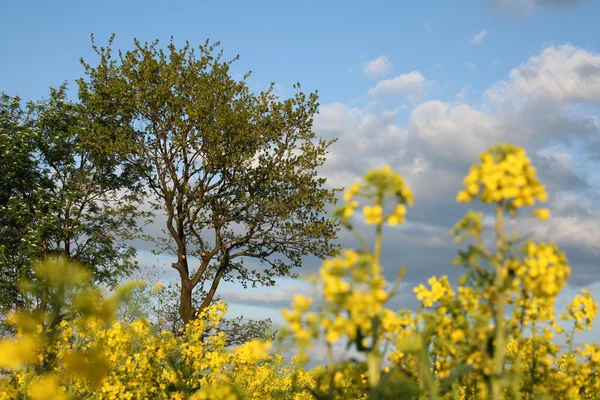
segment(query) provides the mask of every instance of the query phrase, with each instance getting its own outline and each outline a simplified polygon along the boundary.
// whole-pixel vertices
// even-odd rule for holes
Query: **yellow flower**
[[[153,293],[157,293],[161,291],[164,287],[164,285],[163,284],[159,282],[153,287],[152,292]]]
[[[550,216],[550,211],[546,208],[539,208],[541,209],[537,209],[532,212],[532,215],[538,218],[543,221],[547,220]]]
[[[585,329],[591,329],[592,322],[596,317],[598,313],[598,304],[591,295],[588,290],[582,290],[582,295],[577,294],[572,301],[567,307],[565,312],[561,315],[561,319],[566,320],[570,318],[574,320],[576,330],[581,331]]]
[[[475,196],[479,191],[479,185],[475,183],[471,183],[467,185],[467,191],[470,195]]]
[[[537,180],[535,168],[530,165],[531,160],[527,158],[524,149],[508,144],[501,144],[489,148],[487,152],[480,155],[481,164],[473,166],[463,181],[464,187],[457,195],[457,202],[469,202],[479,195],[481,201],[488,203],[496,203],[504,201],[512,212],[516,209],[525,205],[534,206],[536,197],[539,201],[545,201],[548,197],[544,186]],[[481,183],[484,189],[479,193]]]
[[[68,399],[64,392],[59,385],[59,380],[56,376],[50,375],[45,375],[31,382],[28,391],[29,395],[32,400],[57,400]]]
[[[373,206],[365,206],[363,209],[363,213],[365,217],[365,224],[380,224],[383,220],[383,215],[382,217],[383,211],[381,205],[375,205]]]
[[[302,313],[307,311],[310,307],[312,303],[312,298],[302,295],[296,295],[293,300],[293,302],[292,306],[297,312]]]
[[[395,209],[393,213],[388,217],[387,222],[392,226],[402,223],[405,221],[406,208],[403,204],[398,204]]]
[[[472,200],[472,197],[468,192],[463,190],[458,193],[456,200],[457,202],[462,203],[468,202]]]
[[[343,216],[346,218],[350,218],[352,215],[355,209],[358,205],[359,204],[358,201],[352,201],[348,203],[344,209]]]
[[[327,331],[325,338],[327,342],[327,343],[332,344],[336,342],[341,338],[341,334],[342,332],[336,329],[331,329]]]
[[[39,343],[35,338],[28,336],[20,340],[16,340],[4,339],[0,340],[0,368],[13,369],[17,369],[28,363],[35,361],[37,352],[39,348]]]
[[[450,335],[451,339],[453,343],[456,343],[464,339],[465,338],[465,334],[463,330],[461,329],[455,329]]]
[[[348,202],[349,200],[357,194],[360,188],[360,184],[359,183],[355,183],[350,186],[350,188],[344,193],[343,197],[344,201]]]

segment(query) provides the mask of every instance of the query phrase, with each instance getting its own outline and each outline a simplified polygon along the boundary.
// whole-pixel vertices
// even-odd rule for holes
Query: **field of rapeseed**
[[[224,333],[214,330],[227,309],[223,303],[214,303],[178,335],[166,332],[155,333],[144,319],[122,324],[115,317],[118,305],[135,288],[135,282],[122,286],[108,299],[89,284],[86,270],[58,259],[42,264],[37,268],[38,285],[27,285],[23,288],[49,300],[50,312],[21,310],[7,317],[17,330],[16,338],[0,340],[0,398],[7,399],[347,399],[600,399],[600,344],[574,345],[574,335],[590,327],[599,307],[587,291],[580,292],[565,310],[555,310],[555,300],[569,279],[570,268],[565,254],[554,244],[521,239],[515,234],[506,232],[505,221],[549,198],[523,149],[509,145],[496,145],[481,155],[479,163],[472,166],[456,199],[460,202],[480,201],[492,207],[496,223],[492,242],[484,234],[483,213],[469,211],[452,229],[457,241],[467,244],[453,261],[464,268],[465,273],[454,286],[446,276],[433,277],[413,290],[421,305],[418,310],[392,310],[385,305],[398,289],[404,272],[399,270],[397,282],[386,282],[380,262],[383,228],[403,223],[414,198],[401,176],[387,167],[369,172],[344,194],[344,205],[334,212],[344,226],[355,234],[361,247],[342,251],[338,257],[324,261],[319,274],[309,278],[321,296],[296,296],[290,309],[282,311],[286,324],[280,331],[280,344],[289,339],[299,351],[290,364],[275,352],[277,344],[254,340],[232,349],[226,346]],[[324,341],[328,350],[328,365],[311,370],[305,370],[309,348]],[[337,360],[333,347],[342,343],[364,356],[358,360]],[[373,244],[359,235],[352,226],[359,218],[376,229]],[[543,221],[551,216],[546,208],[533,208],[532,214]],[[557,319],[569,322],[571,329],[563,331]]]

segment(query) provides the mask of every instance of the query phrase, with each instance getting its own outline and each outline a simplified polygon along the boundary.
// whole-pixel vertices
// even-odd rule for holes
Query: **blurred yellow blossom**
[[[365,217],[365,224],[380,224],[383,220],[383,208],[379,205],[375,205],[373,206],[365,206],[363,209],[363,213]]]
[[[537,209],[532,212],[532,215],[543,221],[547,220],[550,216],[550,211],[546,208],[539,208],[541,209]]]

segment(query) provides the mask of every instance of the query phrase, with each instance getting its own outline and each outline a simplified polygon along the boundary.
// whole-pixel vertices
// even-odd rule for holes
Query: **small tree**
[[[171,42],[166,53],[158,47],[158,41],[142,45],[135,39],[135,49],[113,58],[111,50],[114,35],[106,48],[93,46],[101,61],[96,67],[82,61],[88,78],[79,80],[80,98],[95,122],[94,137],[99,143],[119,145],[120,154],[143,175],[144,181],[154,195],[154,206],[166,215],[166,239],[155,239],[161,245],[160,251],[170,250],[177,258],[171,265],[179,272],[181,286],[180,315],[186,323],[211,303],[221,281],[237,281],[244,285],[273,285],[275,276],[293,275],[292,267],[300,267],[303,256],[310,255],[322,258],[335,254],[337,247],[331,244],[337,233],[337,224],[323,215],[325,204],[335,202],[334,191],[323,188],[326,179],[317,176],[315,169],[324,163],[327,148],[333,141],[318,139],[312,129],[313,117],[318,110],[317,93],[307,96],[300,91],[292,98],[282,101],[273,93],[273,86],[258,95],[251,93],[246,83],[249,73],[238,82],[228,74],[232,61],[222,62],[222,51],[214,55],[218,43],[199,46],[199,57],[188,43],[180,50]],[[198,308],[193,306],[192,293],[199,286],[205,294]],[[264,268],[243,264],[248,259],[258,260]]]
[[[22,306],[24,302],[22,294],[18,287],[18,282],[23,279],[30,279],[33,271],[29,268],[22,267],[36,251],[27,241],[27,231],[26,227],[31,225],[36,208],[39,203],[36,189],[42,185],[42,176],[39,171],[38,160],[33,156],[35,149],[35,138],[32,131],[32,120],[29,111],[22,107],[21,100],[17,95],[13,97],[3,92],[0,98],[0,282],[0,306],[3,313],[18,306]],[[19,208],[13,210],[13,205]]]
[[[34,263],[48,259],[50,255],[63,255],[88,267],[93,273],[93,283],[112,285],[137,267],[135,248],[124,241],[134,237],[138,231],[138,219],[148,214],[137,209],[143,189],[131,168],[121,165],[116,157],[108,151],[98,152],[81,140],[87,125],[81,106],[67,100],[66,89],[64,85],[57,89],[51,89],[49,99],[35,103],[29,102],[23,109],[18,98],[3,94],[0,104],[0,150],[4,156],[0,168],[0,271],[2,275],[1,304],[5,312],[20,306],[47,307],[43,298],[37,299],[35,303],[27,305],[17,289],[20,279],[31,278]]]

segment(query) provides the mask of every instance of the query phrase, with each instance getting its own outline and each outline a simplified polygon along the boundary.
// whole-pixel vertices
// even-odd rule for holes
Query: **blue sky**
[[[321,171],[333,186],[348,186],[370,168],[387,163],[405,175],[415,194],[417,206],[409,212],[407,225],[389,232],[384,262],[409,266],[407,291],[397,303],[415,306],[409,287],[436,273],[457,276],[461,271],[450,263],[458,248],[447,232],[467,209],[452,202],[462,177],[479,152],[497,141],[510,141],[526,147],[550,191],[553,220],[542,225],[523,214],[516,223],[524,233],[530,231],[543,240],[555,239],[570,259],[574,274],[567,295],[587,286],[600,298],[600,199],[598,165],[600,145],[598,108],[600,104],[600,2],[595,0],[449,0],[401,2],[315,1],[294,2],[272,1],[181,1],[25,2],[0,0],[0,55],[0,90],[29,100],[47,96],[48,88],[69,80],[75,99],[75,79],[84,74],[78,58],[95,63],[89,36],[93,32],[99,45],[105,44],[112,33],[116,34],[115,48],[131,49],[134,37],[143,42],[158,39],[166,44],[172,35],[179,46],[187,39],[194,47],[208,39],[220,41],[226,58],[241,55],[232,70],[238,75],[253,70],[249,85],[258,92],[274,82],[283,98],[293,93],[292,84],[299,81],[305,91],[319,90],[321,110],[314,127],[319,136],[341,138],[331,149],[331,160]],[[279,319],[277,309],[288,302],[292,294],[307,289],[302,283],[283,278],[277,288],[243,292],[234,285],[223,286],[224,297],[230,301],[233,314]],[[142,262],[155,262],[147,247],[139,247]],[[355,245],[344,233],[340,238],[342,245]],[[305,269],[310,272],[319,266],[312,261]],[[360,227],[369,236],[368,227]]]
[[[243,2],[183,1],[130,1],[80,2],[74,1],[0,2],[0,30],[4,39],[0,45],[5,61],[0,68],[2,89],[10,93],[19,93],[24,97],[38,97],[46,94],[48,86],[74,79],[82,74],[78,59],[92,57],[89,34],[94,32],[100,45],[114,32],[117,36],[116,47],[130,49],[134,36],[142,41],[161,40],[165,42],[173,35],[178,44],[186,40],[198,45],[208,38],[221,41],[226,55],[240,54],[241,58],[236,67],[241,72],[254,70],[254,82],[258,89],[273,81],[285,88],[299,80],[307,90],[319,89],[323,103],[358,100],[371,85],[361,73],[363,63],[386,54],[396,73],[415,70],[440,82],[439,97],[450,98],[465,85],[471,85],[475,91],[486,88],[490,83],[505,77],[507,71],[547,45],[567,42],[590,50],[600,46],[596,17],[600,14],[599,2],[588,1],[570,9],[536,8],[529,13],[491,8],[486,0],[458,0],[448,6],[448,1],[404,2],[383,1],[367,6],[357,1],[316,1],[294,2],[262,1]],[[488,32],[479,45],[468,46],[468,41],[481,30]],[[465,66],[468,62],[478,66],[478,74],[472,74]]]

